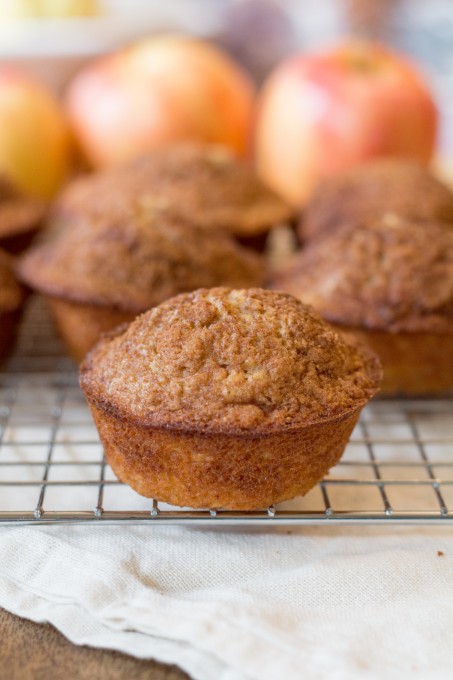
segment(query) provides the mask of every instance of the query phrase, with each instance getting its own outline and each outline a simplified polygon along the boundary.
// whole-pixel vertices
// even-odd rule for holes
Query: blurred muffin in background
[[[6,358],[12,349],[15,341],[17,328],[21,315],[25,298],[25,292],[16,279],[13,268],[13,259],[6,253],[0,250],[0,363]]]
[[[299,229],[299,234],[302,240],[309,240],[331,233],[344,224],[349,225],[360,224],[368,220],[378,219],[387,213],[392,213],[411,220],[428,220],[453,224],[453,193],[427,169],[413,161],[397,159],[382,159],[365,164],[325,181],[320,184],[306,207]]]
[[[206,230],[224,230],[246,245],[262,249],[269,231],[274,227],[294,220],[294,212],[281,198],[263,184],[247,164],[239,160],[224,146],[183,143],[169,146],[153,152],[119,168],[88,176],[75,181],[64,191],[55,205],[53,214],[56,221],[64,223],[77,223],[81,218],[92,221],[113,219],[117,220],[128,215],[131,211],[139,211],[144,218],[150,210],[152,214],[156,206],[183,221]]]
[[[10,183],[5,177],[0,175],[0,247],[10,252],[15,253],[21,252],[28,247],[36,233],[43,224],[46,211],[46,204],[39,199],[25,196]]]
[[[380,356],[384,370],[382,393],[420,395],[444,392],[453,388],[453,229],[446,229],[442,223],[407,220],[387,213],[386,217],[359,226],[344,226],[326,237],[312,242],[295,257],[291,266],[274,277],[273,286],[291,293],[306,303],[314,306],[337,330],[350,331],[370,346]]]
[[[148,207],[145,214],[138,203],[135,211],[126,218],[121,215],[116,219],[112,212],[96,222],[88,219],[50,232],[45,242],[32,248],[19,263],[19,275],[24,282],[47,298],[61,335],[73,357],[79,361],[98,339],[101,334],[123,323],[132,321],[138,314],[181,292],[220,285],[243,287],[262,285],[265,270],[259,255],[239,245],[224,232],[219,233],[182,223]]]

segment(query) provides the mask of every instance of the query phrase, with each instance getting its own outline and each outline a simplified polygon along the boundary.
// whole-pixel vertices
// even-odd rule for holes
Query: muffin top
[[[397,332],[453,332],[453,232],[442,224],[409,221],[388,214],[382,218],[366,224],[359,228],[344,227],[328,237],[312,242],[294,259],[292,264],[286,271],[276,275],[274,285],[295,295],[306,303],[311,304],[328,320],[345,325]]]
[[[290,431],[312,423],[337,417],[361,407],[377,390],[380,377],[379,363],[374,355],[349,343],[328,326],[313,310],[289,295],[260,289],[238,290],[216,288],[209,290],[203,289],[175,297],[139,317],[125,330],[102,339],[81,366],[81,386],[92,403],[118,417],[145,427],[257,436],[273,432]]]
[[[453,195],[448,188],[432,175],[426,168],[412,161],[396,159],[381,159],[353,169],[339,176],[325,181],[319,185],[307,207],[300,228],[301,236],[307,240],[330,233],[343,224],[358,224],[381,217],[387,213],[393,213],[408,219],[453,223]]]
[[[30,250],[21,261],[18,269],[19,275],[27,284],[43,293],[75,302],[114,307],[124,311],[139,313],[181,292],[218,285],[241,287],[261,285],[264,274],[264,266],[259,256],[236,243],[224,232],[214,233],[178,222],[157,212],[151,217],[139,213],[127,220],[116,223],[99,221],[95,224],[81,223],[50,231],[46,241]]]
[[[77,180],[71,184],[61,196],[55,207],[54,214],[56,219],[68,221],[82,218],[94,221],[99,217],[115,220],[138,207],[144,214],[158,207],[201,228],[223,229],[238,236],[252,236],[266,231],[271,227],[292,218],[293,210],[272,191],[263,185],[250,167],[236,158],[226,147],[214,145],[182,144],[155,151],[125,166]]]
[[[8,254],[1,250],[0,251],[0,313],[10,312],[15,310],[22,304],[24,297],[23,291],[16,279],[13,270],[13,260]]]
[[[33,230],[38,229],[44,218],[46,210],[45,204],[38,199],[23,196],[5,177],[0,176],[0,239],[21,234]]]

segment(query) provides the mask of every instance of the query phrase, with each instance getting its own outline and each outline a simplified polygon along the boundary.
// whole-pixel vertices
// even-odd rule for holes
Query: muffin
[[[46,210],[45,204],[38,199],[23,196],[5,177],[0,176],[0,248],[13,253],[18,253],[27,248],[38,229],[42,226]]]
[[[413,161],[397,159],[381,159],[353,169],[341,175],[327,180],[320,184],[306,208],[299,230],[299,234],[302,240],[309,240],[331,233],[343,224],[354,225],[379,218],[389,212],[410,220],[425,220],[453,224],[453,193],[425,168]]]
[[[294,260],[291,266],[274,277],[274,287],[283,289],[315,307],[325,319],[334,324],[338,330],[352,331],[380,356],[384,370],[382,393],[417,395],[440,393],[453,388],[453,231],[437,223],[416,222],[388,215],[358,228],[343,227],[328,237],[312,242]]]
[[[32,248],[21,260],[18,270],[20,278],[32,288],[46,295],[61,335],[73,357],[79,361],[103,333],[122,323],[131,321],[139,314],[180,292],[218,285],[241,287],[260,285],[263,279],[263,265],[259,255],[239,245],[223,232],[215,233],[181,223],[157,212],[144,218],[140,212],[126,220],[79,224],[76,229],[73,224],[50,232],[45,242]]]
[[[236,158],[226,147],[214,145],[188,144],[179,144],[155,151],[125,166],[74,181],[61,196],[54,210],[54,216],[59,221],[77,221],[81,218],[95,221],[98,217],[128,215],[132,204],[134,211],[139,207],[144,214],[158,206],[182,220],[206,229],[225,230],[246,245],[262,249],[268,232],[275,226],[291,221],[294,217],[292,209],[270,189],[263,185],[250,167]]]
[[[13,259],[6,253],[0,250],[0,363],[6,358],[12,349],[15,340],[18,323],[20,319],[25,297],[23,289],[18,283],[13,272]]]
[[[80,369],[80,382],[95,419],[107,458],[118,477],[142,495],[180,506],[243,509],[261,508],[306,493],[340,458],[361,409],[379,388],[380,368],[376,356],[340,337],[313,310],[288,295],[260,289],[238,290],[217,288],[178,295],[136,319],[128,328],[103,338],[86,358]]]

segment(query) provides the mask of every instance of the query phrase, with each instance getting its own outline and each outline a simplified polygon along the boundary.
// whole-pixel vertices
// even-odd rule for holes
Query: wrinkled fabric
[[[117,650],[139,657],[178,665],[196,680],[316,680],[395,679],[403,677],[445,679],[453,677],[453,533],[449,527],[352,527],[192,528],[168,526],[100,527],[73,526],[9,527],[0,528],[0,606],[18,615],[39,622],[49,622],[74,643]]]

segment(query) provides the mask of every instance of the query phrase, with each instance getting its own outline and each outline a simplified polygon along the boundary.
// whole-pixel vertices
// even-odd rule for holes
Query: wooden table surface
[[[154,661],[143,661],[119,653],[76,646],[68,641],[51,626],[38,624],[18,618],[0,608],[0,680],[191,680],[188,676],[176,667],[163,665]]]

